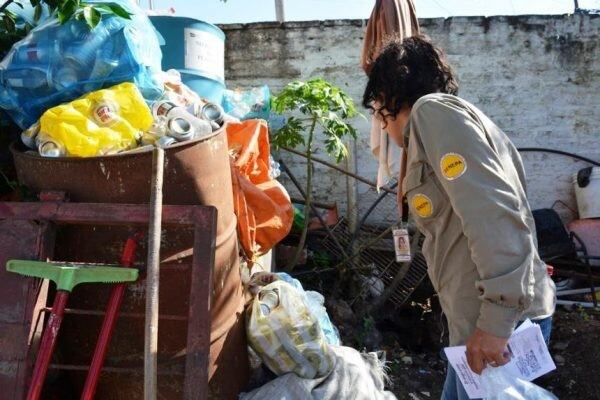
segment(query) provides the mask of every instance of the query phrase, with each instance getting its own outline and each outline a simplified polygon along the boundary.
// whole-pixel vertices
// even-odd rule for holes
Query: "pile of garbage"
[[[324,297],[317,292],[305,291],[299,281],[284,273],[271,273],[259,272],[252,276],[248,285],[254,297],[247,313],[246,327],[249,344],[254,354],[278,377],[247,393],[243,393],[239,398],[246,400],[273,398],[284,398],[292,400],[353,398],[358,399],[395,399],[394,395],[384,389],[387,378],[385,363],[381,353],[361,353],[352,348],[341,345],[339,333],[331,321],[324,306]]]
[[[56,18],[49,18],[34,29],[22,40],[16,43],[0,64],[0,105],[23,130],[21,137],[30,152],[46,157],[90,157],[143,151],[155,146],[166,147],[185,141],[201,139],[219,129],[227,122],[269,116],[269,91],[267,86],[247,91],[226,90],[223,97],[223,106],[203,99],[183,83],[180,73],[176,69],[161,71],[161,52],[158,33],[142,10],[128,1],[119,1],[131,14],[130,19],[112,15],[104,15],[97,26],[91,30],[83,21],[73,19],[61,24]]]
[[[113,154],[142,151],[155,146],[164,148],[180,142],[202,138],[221,128],[224,123],[233,119],[223,112],[222,106],[201,100],[181,83],[179,73],[175,70],[165,72],[167,79],[164,94],[149,107],[135,85],[127,82],[105,89],[92,92],[76,100],[48,109],[39,120],[21,134],[22,142],[33,151],[45,157],[57,157],[70,156],[81,157],[104,156]]]

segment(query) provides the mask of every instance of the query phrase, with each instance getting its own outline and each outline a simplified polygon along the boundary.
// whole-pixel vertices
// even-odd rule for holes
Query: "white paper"
[[[184,28],[185,57],[184,61],[186,69],[190,69],[197,70],[217,79],[224,80],[224,42],[213,34],[201,30],[189,28]]]
[[[508,341],[508,348],[511,355],[510,362],[498,368],[506,369],[509,374],[525,380],[531,381],[551,371],[556,368],[545,343],[539,326],[528,320],[518,327]],[[484,394],[481,384],[480,376],[476,374],[469,368],[466,356],[466,346],[458,346],[445,348],[446,355],[450,363],[455,370],[467,393],[471,399],[483,398]]]

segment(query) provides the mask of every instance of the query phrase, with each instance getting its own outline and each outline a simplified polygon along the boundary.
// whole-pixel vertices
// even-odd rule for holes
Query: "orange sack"
[[[248,259],[253,262],[261,255],[267,252],[287,235],[292,227],[293,217],[293,207],[289,196],[285,188],[276,180],[269,177],[270,161],[270,148],[267,121],[254,119],[236,123],[227,123],[226,128],[230,154],[232,158],[232,175],[234,202],[234,209],[238,219],[237,229],[240,243]]]

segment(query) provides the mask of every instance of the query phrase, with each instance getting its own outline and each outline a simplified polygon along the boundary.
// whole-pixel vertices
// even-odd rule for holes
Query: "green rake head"
[[[138,276],[138,270],[131,268],[125,268],[117,266],[96,266],[89,264],[54,263],[25,260],[9,260],[6,266],[7,271],[17,273],[22,275],[52,280],[57,285],[57,289],[71,292],[76,285],[83,283],[111,283],[132,282],[137,280]]]

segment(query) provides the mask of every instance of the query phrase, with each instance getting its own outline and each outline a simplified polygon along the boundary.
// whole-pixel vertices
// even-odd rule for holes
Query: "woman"
[[[407,155],[401,189],[418,228],[425,236],[423,252],[428,264],[428,272],[448,321],[451,345],[466,344],[469,366],[478,374],[487,366],[500,366],[507,362],[506,343],[518,322],[528,317],[539,324],[548,339],[555,302],[555,288],[536,250],[535,227],[525,193],[525,179],[523,165],[517,150],[504,133],[476,107],[457,96],[458,85],[441,51],[422,35],[388,43],[374,63],[364,95],[363,104],[381,118],[391,138],[404,147]],[[442,399],[469,399],[454,371],[449,365]]]

